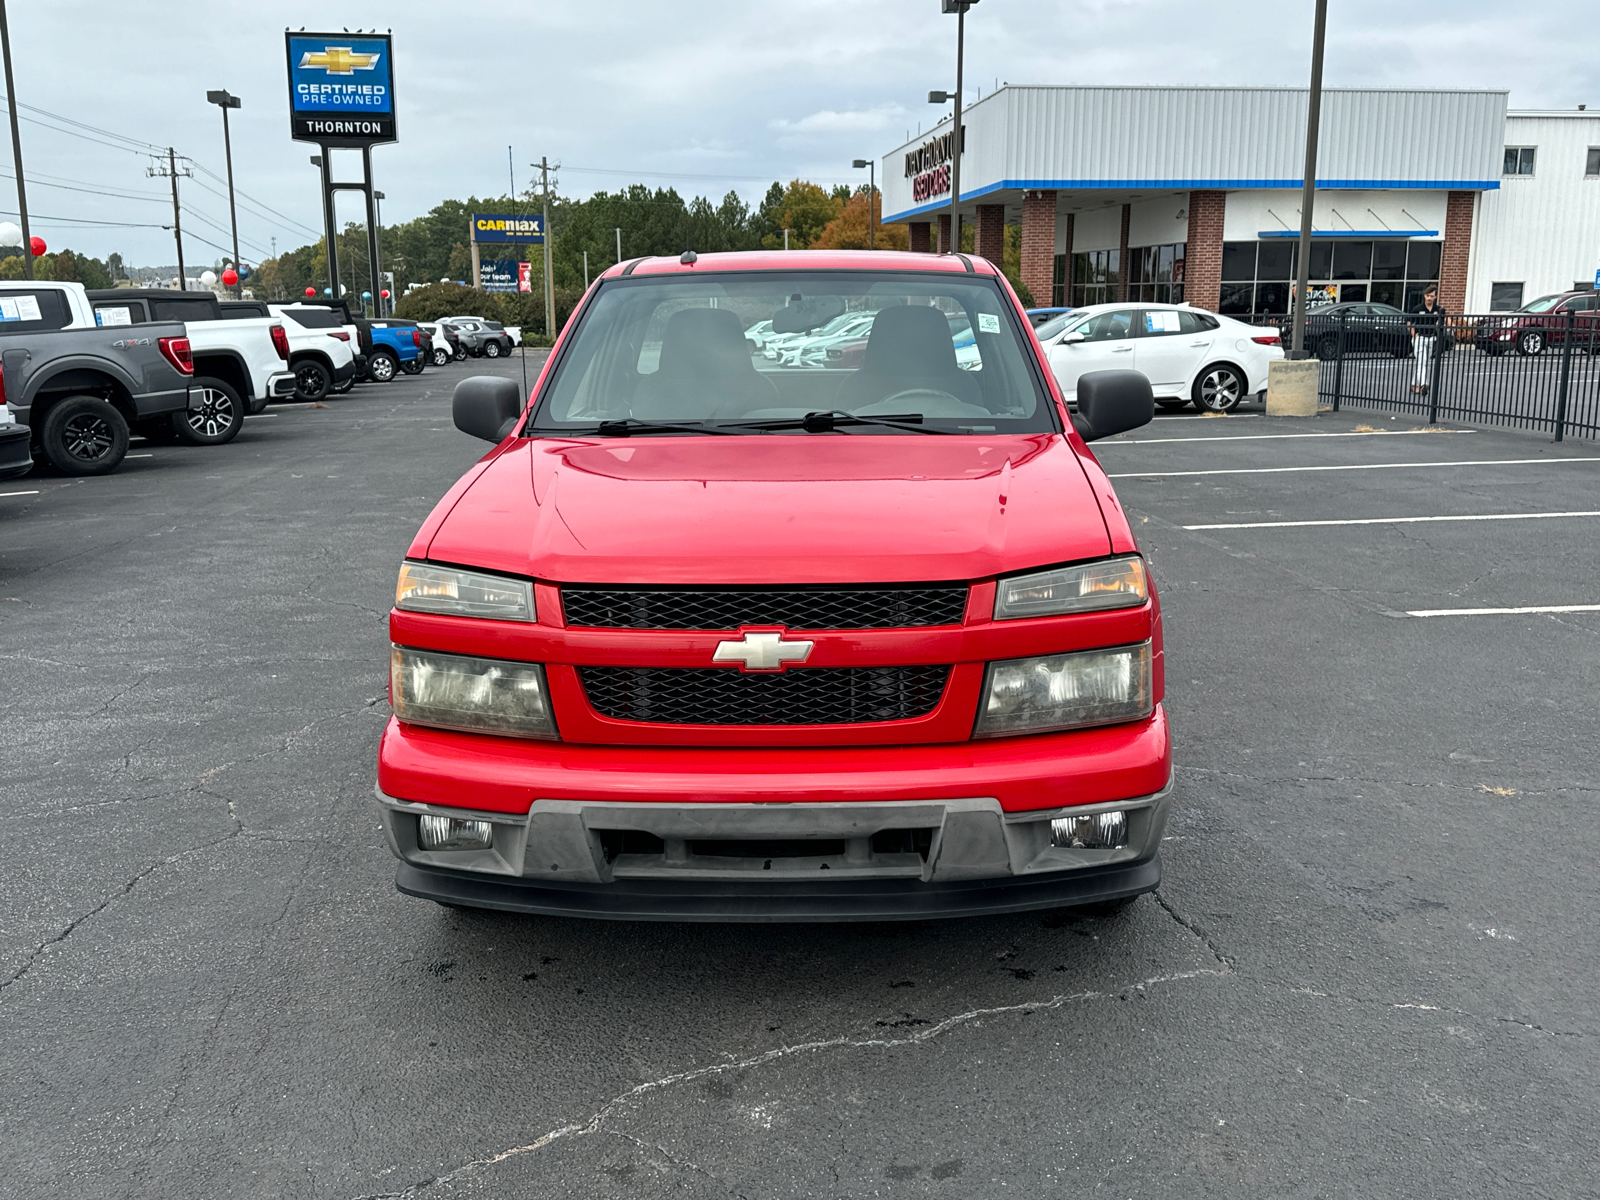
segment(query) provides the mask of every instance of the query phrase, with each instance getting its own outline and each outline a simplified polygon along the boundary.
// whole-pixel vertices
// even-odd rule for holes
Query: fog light
[[[423,849],[432,851],[453,850],[479,850],[491,848],[493,840],[493,825],[488,821],[422,814],[419,821],[419,843]]]
[[[1112,811],[1085,816],[1076,816],[1054,819],[1051,823],[1052,845],[1059,848],[1090,849],[1113,849],[1127,846],[1128,836],[1126,812]]]

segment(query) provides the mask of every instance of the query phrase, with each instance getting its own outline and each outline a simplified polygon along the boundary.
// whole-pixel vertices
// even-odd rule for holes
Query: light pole
[[[621,234],[625,230],[621,227],[614,227],[614,231],[616,236],[616,246],[617,262],[620,264],[622,260],[621,243]]]
[[[222,110],[225,140],[225,152],[229,190],[230,218],[232,229],[233,266],[237,274],[239,267],[239,256],[234,186],[231,158],[231,140],[228,115],[229,110],[241,108],[241,99],[224,90],[208,90],[206,94],[208,102],[218,105]],[[233,291],[236,300],[242,295],[242,281],[236,280]]]
[[[789,251],[789,236],[791,232],[791,229],[786,227],[782,230],[784,237],[784,250]]]
[[[1291,345],[1287,358],[1298,360],[1307,357],[1304,347],[1309,266],[1318,146],[1327,0],[1317,0],[1314,19],[1314,30],[1301,213],[1301,226],[1298,239],[1298,256]]]
[[[11,138],[13,146],[22,239],[22,252],[24,279],[34,279],[31,238],[26,197],[13,74],[8,21],[4,0],[0,0],[0,48],[3,52],[6,93],[8,98]]]
[[[852,164],[855,169],[865,167],[869,169],[868,223],[869,251],[874,250],[874,228],[876,212],[875,175],[875,160],[861,159],[855,159]]]
[[[964,139],[962,130],[964,49],[964,20],[966,11],[979,0],[941,0],[941,13],[946,14],[954,13],[958,18],[956,88],[953,94],[948,92],[929,92],[929,101],[933,103],[954,102],[954,117],[952,135],[952,172],[950,213],[951,235],[950,252],[959,252],[961,247],[959,203],[960,191],[960,170]]]

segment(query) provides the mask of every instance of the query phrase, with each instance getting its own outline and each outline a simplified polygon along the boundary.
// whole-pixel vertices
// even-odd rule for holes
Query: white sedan
[[[1226,413],[1267,385],[1268,363],[1283,356],[1279,333],[1183,305],[1144,303],[1113,303],[1081,308],[1038,331],[1058,383],[1069,403],[1075,403],[1077,380],[1086,372],[1113,369],[1134,369],[1148,377],[1157,402],[1168,409],[1192,403],[1203,412]]]

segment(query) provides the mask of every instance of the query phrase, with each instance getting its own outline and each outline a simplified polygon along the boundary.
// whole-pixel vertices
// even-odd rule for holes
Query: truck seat
[[[687,420],[742,416],[746,412],[774,407],[782,403],[776,387],[756,370],[741,322],[733,311],[726,309],[692,308],[671,314],[663,334],[657,371],[641,378],[634,395],[633,416],[639,420]]]

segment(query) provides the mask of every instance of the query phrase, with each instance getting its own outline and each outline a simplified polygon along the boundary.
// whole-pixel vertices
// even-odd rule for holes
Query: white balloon
[[[0,222],[0,246],[22,246],[22,231],[19,225],[12,221]]]
[[[216,284],[218,276],[210,270],[205,270],[200,277],[201,284],[209,288]]]

